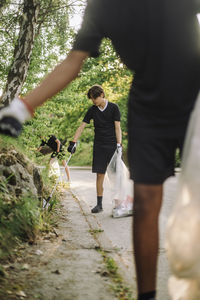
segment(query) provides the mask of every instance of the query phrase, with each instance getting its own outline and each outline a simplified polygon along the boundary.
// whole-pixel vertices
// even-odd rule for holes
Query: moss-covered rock
[[[0,150],[0,175],[1,179],[6,183],[8,191],[13,195],[17,197],[25,195],[27,193],[31,194],[37,197],[41,197],[43,190],[43,182],[40,173],[39,169],[22,154],[14,149],[10,148],[8,149],[4,148]]]

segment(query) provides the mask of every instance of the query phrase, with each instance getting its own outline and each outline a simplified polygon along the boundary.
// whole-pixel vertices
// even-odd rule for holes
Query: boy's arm
[[[73,142],[75,142],[75,144],[81,135],[83,131],[87,124],[86,122],[82,122],[82,123],[76,131],[75,136],[74,134]]]
[[[10,105],[0,110],[0,133],[2,133],[16,137],[21,133],[22,128],[22,124],[33,116],[35,108],[43,104],[46,100],[50,98],[56,94],[68,85],[71,81],[77,77],[84,61],[89,55],[89,52],[82,51],[72,50],[64,61],[60,64],[42,81],[40,85],[30,92],[24,99],[14,98]]]
[[[24,99],[33,109],[33,110],[37,107],[43,104],[46,100],[50,98],[66,87],[71,81],[77,77],[85,59],[89,56],[88,52],[72,50],[64,61],[63,61],[58,65],[55,68],[41,83],[41,84],[28,94]]]
[[[67,151],[68,150],[69,153],[70,151],[72,154],[75,153],[76,149],[76,143],[79,138],[81,135],[84,129],[87,124],[86,122],[82,122],[82,123],[78,128],[76,131],[76,132],[74,136],[73,141],[70,141],[69,144]]]
[[[42,146],[38,146],[40,147],[36,148],[36,152],[37,150],[39,153],[42,148]]]
[[[116,136],[117,144],[120,144],[121,146],[122,140],[122,135],[121,130],[120,121],[116,121],[114,122],[115,126],[115,130]]]
[[[60,150],[60,144],[61,144],[59,140],[57,138],[55,141],[57,144],[57,154]]]

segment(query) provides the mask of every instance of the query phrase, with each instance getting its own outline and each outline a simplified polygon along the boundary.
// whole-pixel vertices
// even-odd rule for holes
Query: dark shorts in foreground
[[[92,172],[94,173],[98,173],[105,174],[107,167],[116,149],[116,144],[106,145],[108,144],[99,144],[95,143],[93,149],[93,157]]]
[[[131,177],[135,183],[146,184],[161,184],[169,177],[174,175],[175,157],[177,147],[182,152],[184,138],[172,138],[174,139],[166,138],[151,138],[141,139],[137,137],[129,139],[129,161]]]

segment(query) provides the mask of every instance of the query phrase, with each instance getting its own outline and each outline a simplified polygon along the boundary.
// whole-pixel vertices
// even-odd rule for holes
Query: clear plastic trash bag
[[[176,300],[199,300],[200,298],[200,284],[199,280],[195,279],[181,279],[174,276],[171,276],[168,283],[168,288],[171,299]]]
[[[121,153],[116,151],[115,152],[107,168],[107,177],[108,179],[110,192],[112,200],[112,216],[115,218],[123,217],[132,215],[133,213],[133,181],[130,179],[128,170],[121,158]]]
[[[173,280],[173,284],[176,286],[181,279],[185,279],[185,285],[198,286],[197,291],[198,295],[185,298],[187,296],[176,298],[176,288],[170,288],[175,291],[171,299],[200,299],[199,294],[200,272],[200,93],[191,116],[187,132],[184,148],[181,174],[179,175],[176,202],[167,223],[166,238],[166,248],[170,266],[173,274],[177,277],[177,281]]]
[[[54,159],[51,159],[49,173],[49,177],[53,177],[52,176],[56,178],[60,177],[61,176],[60,167],[57,159],[56,158],[52,158]]]

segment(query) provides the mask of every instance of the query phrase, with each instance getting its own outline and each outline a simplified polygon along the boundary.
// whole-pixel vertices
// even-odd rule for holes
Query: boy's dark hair
[[[89,90],[87,94],[87,96],[90,100],[91,98],[95,99],[101,95],[103,92],[104,97],[105,96],[103,88],[99,85],[95,84],[97,85],[93,85]]]

